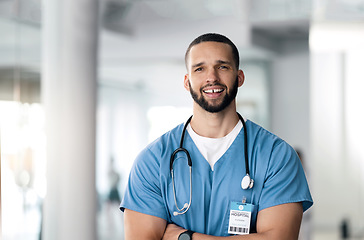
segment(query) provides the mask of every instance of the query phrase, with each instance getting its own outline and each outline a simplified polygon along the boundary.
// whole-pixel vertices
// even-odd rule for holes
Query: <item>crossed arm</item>
[[[259,211],[257,218],[257,233],[255,234],[230,236],[231,237],[217,237],[199,233],[193,233],[193,240],[224,240],[222,239],[240,240],[297,240],[301,223],[303,211],[301,203],[289,203],[272,207]],[[151,240],[177,240],[180,233],[181,233],[187,230],[174,224],[167,224],[166,220],[153,216],[126,209],[125,208],[124,219],[125,240],[132,240],[146,239]],[[143,226],[143,230],[140,230],[140,226]]]

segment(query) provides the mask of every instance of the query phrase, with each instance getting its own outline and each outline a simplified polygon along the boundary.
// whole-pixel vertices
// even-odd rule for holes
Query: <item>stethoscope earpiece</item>
[[[190,205],[190,203],[185,203],[182,209],[179,209],[179,212],[175,211],[173,213],[174,216],[180,215],[185,213],[185,211],[186,213]]]

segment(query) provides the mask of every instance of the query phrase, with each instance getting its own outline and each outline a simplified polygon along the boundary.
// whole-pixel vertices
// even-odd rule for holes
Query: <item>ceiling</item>
[[[191,40],[202,33],[209,32],[218,32],[229,36],[236,44],[241,51],[242,58],[268,58],[275,53],[275,45],[278,41],[308,39],[310,21],[364,21],[364,0],[257,0],[115,0],[100,0],[100,44],[99,48],[100,78],[107,81],[126,81],[138,85],[144,75],[153,74],[164,70],[167,64],[178,73],[182,72],[183,58],[185,50]],[[17,65],[39,71],[41,64],[41,32],[42,0],[0,0],[0,30],[2,34],[0,41],[0,68],[10,68]],[[141,73],[139,69],[142,65],[147,69]]]

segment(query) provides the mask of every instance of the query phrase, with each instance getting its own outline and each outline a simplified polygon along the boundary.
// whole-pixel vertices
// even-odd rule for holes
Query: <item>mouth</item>
[[[224,91],[224,89],[222,88],[216,88],[212,89],[207,89],[203,90],[203,92],[209,94],[216,93],[220,93]]]

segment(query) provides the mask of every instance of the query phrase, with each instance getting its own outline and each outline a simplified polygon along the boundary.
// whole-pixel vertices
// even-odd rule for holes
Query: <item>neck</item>
[[[217,113],[211,113],[206,111],[199,106],[195,106],[193,111],[194,115],[191,121],[191,126],[194,131],[199,135],[204,137],[215,138],[220,138],[225,136],[231,132],[239,121],[239,118],[236,112],[235,104],[231,103],[233,104],[222,111]]]

